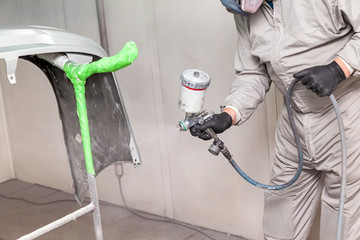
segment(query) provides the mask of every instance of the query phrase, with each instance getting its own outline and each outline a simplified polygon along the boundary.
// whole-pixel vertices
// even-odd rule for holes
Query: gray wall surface
[[[0,182],[10,179],[15,177],[13,166],[10,146],[8,128],[6,118],[6,114],[4,100],[1,93],[2,93],[2,87],[0,83]],[[5,65],[4,67],[5,62],[2,60],[0,60],[0,69],[1,77],[5,71],[6,73]]]
[[[116,72],[118,81],[141,154],[143,165],[135,169],[131,164],[123,165],[124,174],[121,179],[121,187],[129,207],[200,226],[254,239],[262,239],[263,191],[252,187],[237,174],[222,156],[216,157],[207,152],[210,143],[191,137],[189,133],[180,133],[176,126],[178,121],[185,116],[177,107],[177,99],[180,86],[179,76],[187,68],[198,68],[208,73],[213,80],[207,92],[205,108],[218,112],[220,103],[227,94],[233,77],[233,62],[237,39],[232,16],[222,6],[220,1],[192,0],[173,1],[169,0],[105,0],[105,11],[111,55],[117,53],[127,41],[135,41],[139,49],[139,57],[131,66]],[[19,179],[71,192],[71,177],[55,98],[49,83],[41,71],[28,62],[20,60],[16,73],[18,84],[9,85],[1,63],[0,122],[0,182],[14,177]],[[0,24],[34,24],[61,28],[99,41],[98,26],[95,0],[0,0]],[[269,180],[274,131],[278,110],[281,105],[276,92],[272,89],[267,98],[250,120],[240,127],[233,127],[221,136],[239,164],[249,175],[265,183]],[[97,177],[97,182],[100,199],[122,205],[126,204],[121,199],[118,177],[112,165]]]

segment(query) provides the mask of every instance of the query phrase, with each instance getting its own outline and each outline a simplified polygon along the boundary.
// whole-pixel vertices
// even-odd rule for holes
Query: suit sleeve
[[[360,76],[360,0],[338,0],[338,6],[336,6],[338,11],[339,21],[344,22],[351,25],[353,31],[353,35],[349,41],[345,46],[337,55],[341,58],[355,70],[354,75]]]
[[[271,81],[268,75],[265,64],[261,63],[260,59],[251,53],[251,44],[249,34],[250,30],[248,21],[250,21],[250,17],[244,17],[239,15],[235,15],[235,19],[238,35],[238,47],[235,56],[235,78],[232,83],[229,95],[225,99],[221,106],[223,108],[227,106],[235,107],[239,112],[241,117],[237,124],[239,125],[245,122],[253,113],[261,102],[265,99],[266,93],[269,89],[271,84]]]

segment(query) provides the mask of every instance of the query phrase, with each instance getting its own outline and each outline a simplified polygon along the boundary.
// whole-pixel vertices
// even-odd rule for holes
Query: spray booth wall
[[[189,132],[179,133],[176,123],[185,116],[177,107],[177,99],[180,86],[179,76],[187,68],[198,68],[208,73],[213,78],[206,97],[205,109],[218,112],[220,103],[227,94],[234,74],[233,61],[237,38],[232,16],[222,6],[220,1],[198,0],[175,1],[171,0],[105,0],[105,11],[111,55],[117,53],[127,41],[132,40],[138,44],[139,56],[131,66],[116,73],[118,81],[141,154],[143,163],[138,169],[129,164],[125,164],[121,184],[126,201],[129,207],[188,223],[254,239],[262,239],[263,192],[246,183],[232,168],[222,156],[212,156],[207,150],[210,144],[190,136]],[[1,64],[0,133],[0,181],[14,178],[71,192],[71,178],[56,101],[51,86],[41,71],[30,63],[20,60],[16,73],[18,83],[12,87],[6,79],[3,63]],[[95,1],[85,0],[10,0],[0,0],[0,24],[25,24],[42,25],[66,29],[93,39],[99,42],[98,26]],[[251,176],[265,182],[269,179],[274,130],[278,108],[275,91],[270,90],[266,103],[262,104],[250,120],[240,127],[235,127],[221,136],[239,164]],[[122,205],[118,178],[114,167],[110,166],[96,178],[100,199]]]

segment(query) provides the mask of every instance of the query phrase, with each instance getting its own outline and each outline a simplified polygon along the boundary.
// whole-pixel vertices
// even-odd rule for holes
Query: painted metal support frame
[[[103,240],[103,235],[102,228],[100,211],[97,192],[95,176],[91,174],[88,174],[88,178],[89,186],[90,193],[91,203],[86,206],[75,211],[55,221],[36,230],[17,239],[20,240],[32,240],[37,238],[64,225],[73,221],[80,217],[85,215],[91,212],[93,213],[93,217],[96,240]]]

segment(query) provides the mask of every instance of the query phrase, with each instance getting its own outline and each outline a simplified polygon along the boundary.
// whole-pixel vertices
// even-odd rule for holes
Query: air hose
[[[336,100],[334,96],[332,94],[329,96],[334,108],[337,118],[340,135],[342,151],[342,159],[341,180],[341,188],[339,202],[339,207],[338,220],[337,225],[336,240],[341,240],[342,238],[343,215],[344,209],[346,190],[346,184],[347,168],[346,170],[347,162],[347,156],[346,143],[344,125],[342,120],[341,113]]]
[[[296,80],[292,81],[289,87],[285,101],[289,118],[290,123],[295,140],[297,148],[299,159],[298,168],[295,174],[292,179],[285,183],[280,185],[268,185],[257,181],[253,179],[249,176],[239,167],[235,161],[227,148],[221,140],[220,140],[212,129],[206,129],[207,133],[215,140],[209,149],[212,154],[217,155],[221,151],[223,155],[227,158],[229,162],[233,167],[246,181],[255,186],[262,189],[269,190],[278,190],[286,188],[293,184],[299,177],[301,173],[303,165],[304,159],[303,161],[303,156],[300,139],[296,128],[292,110],[291,102],[291,98],[292,92],[294,87],[298,81],[298,79],[294,79]]]
[[[300,140],[295,124],[291,103],[291,98],[293,89],[296,84],[300,79],[294,79],[289,86],[285,100],[285,102],[292,131],[293,133],[297,148],[299,159],[298,168],[295,174],[292,179],[285,183],[280,185],[269,185],[261,183],[253,179],[244,172],[238,165],[235,161],[227,148],[221,140],[220,140],[212,129],[207,129],[206,132],[211,135],[214,140],[213,144],[210,146],[209,150],[212,154],[217,155],[221,152],[233,167],[246,181],[255,186],[262,189],[269,190],[278,190],[286,188],[292,185],[299,177],[301,173],[304,164],[302,149]],[[340,135],[342,151],[342,168],[341,173],[342,177],[339,204],[338,222],[337,225],[336,240],[340,240],[342,237],[343,215],[345,198],[346,178],[346,166],[347,162],[346,153],[346,147],[345,140],[344,127],[340,111],[335,97],[332,94],[329,96],[332,103],[336,114]]]

